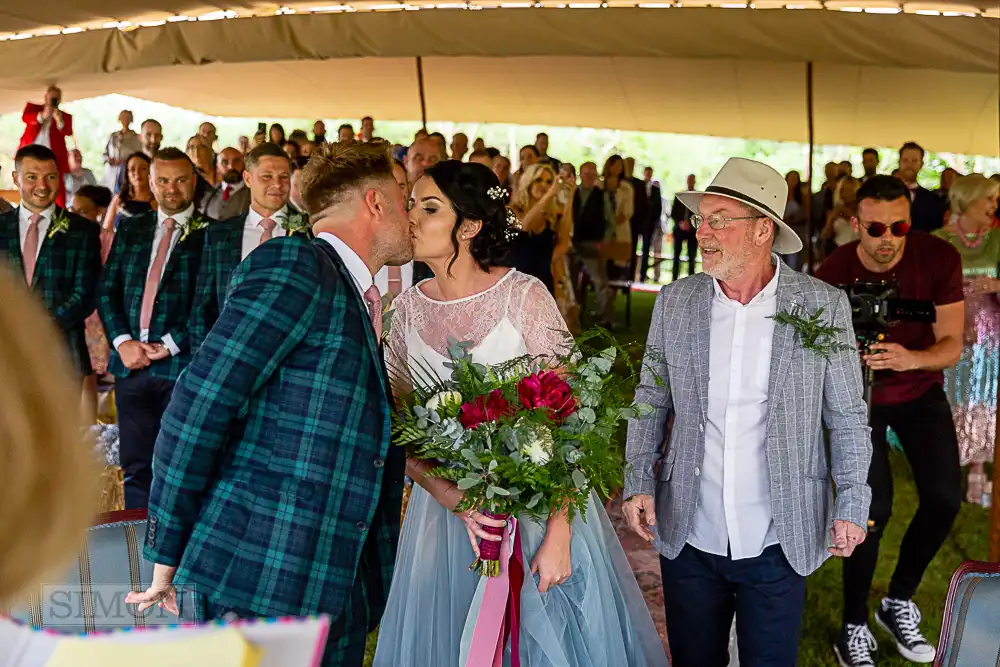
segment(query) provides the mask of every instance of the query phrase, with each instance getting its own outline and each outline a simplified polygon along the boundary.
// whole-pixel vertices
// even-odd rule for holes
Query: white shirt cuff
[[[115,350],[117,351],[120,346],[125,342],[133,340],[132,336],[128,334],[124,334],[115,338],[112,343]]]
[[[172,356],[176,356],[180,354],[180,350],[174,342],[170,334],[165,334],[161,340],[162,344],[166,347]]]

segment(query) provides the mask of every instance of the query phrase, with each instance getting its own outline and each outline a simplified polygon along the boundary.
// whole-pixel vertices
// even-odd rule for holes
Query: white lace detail
[[[871,655],[871,651],[877,650],[877,643],[868,626],[866,625],[857,625],[847,624],[847,648],[849,656],[850,664],[859,667],[874,665]]]
[[[472,356],[482,364],[499,363],[522,354],[553,356],[566,353],[568,337],[567,329],[554,300],[542,283],[534,277],[512,270],[490,288],[472,296],[452,301],[437,301],[426,297],[417,285],[400,294],[393,302],[393,317],[387,345],[387,363],[394,380],[406,376],[404,360],[415,353],[419,343],[441,356],[441,360],[425,360],[437,366],[437,361],[448,359],[448,337],[471,343]]]

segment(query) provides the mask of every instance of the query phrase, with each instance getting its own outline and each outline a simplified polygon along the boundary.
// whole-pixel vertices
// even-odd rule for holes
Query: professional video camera
[[[853,324],[858,342],[864,347],[884,339],[891,325],[898,321],[932,323],[936,322],[936,312],[933,302],[929,300],[904,299],[898,297],[898,288],[895,282],[885,281],[859,281],[852,284],[838,286],[847,292],[851,306]]]
[[[860,349],[868,351],[872,344],[884,340],[892,324],[901,321],[932,323],[936,322],[936,310],[932,301],[899,298],[897,284],[892,281],[858,281],[852,284],[837,286],[847,292],[852,311],[852,322]],[[872,388],[874,381],[874,371],[866,365],[864,376],[865,400],[871,414]]]

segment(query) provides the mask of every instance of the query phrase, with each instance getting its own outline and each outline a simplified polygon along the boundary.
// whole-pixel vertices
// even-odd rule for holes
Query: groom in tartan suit
[[[176,380],[192,357],[189,323],[204,242],[204,229],[211,221],[196,212],[193,203],[195,183],[194,167],[186,155],[175,148],[164,148],[154,155],[150,175],[151,186],[157,203],[157,210],[127,219],[119,227],[107,261],[99,291],[98,311],[113,349],[108,371],[116,377],[116,395],[120,432],[120,457],[125,476],[125,509],[146,508],[152,475],[153,446]]]
[[[205,247],[197,284],[197,295],[191,322],[192,349],[197,350],[218,317],[234,272],[239,264],[259,245],[270,239],[296,234],[311,237],[308,215],[297,210],[288,203],[291,184],[291,163],[284,151],[275,144],[264,143],[251,150],[246,157],[246,169],[242,174],[250,196],[250,206],[248,212],[214,224],[206,230]]]
[[[20,192],[21,206],[0,215],[0,257],[5,257],[13,271],[24,279],[36,296],[40,298],[66,339],[71,358],[81,378],[93,372],[85,338],[85,320],[94,310],[96,290],[101,268],[99,230],[98,226],[57,206],[55,202],[59,189],[60,178],[54,153],[48,147],[29,145],[19,150],[15,157],[14,181]]]
[[[361,667],[367,633],[378,625],[388,594],[397,547],[405,452],[390,443],[390,389],[380,349],[381,299],[372,277],[385,263],[402,264],[412,259],[411,239],[403,195],[393,175],[391,158],[379,144],[321,145],[302,173],[302,192],[317,238],[287,237],[264,242],[237,267],[222,313],[175,389],[156,447],[145,556],[156,563],[151,588],[126,598],[143,609],[157,602],[176,612],[174,583],[197,586],[204,594],[207,618],[328,614],[332,619],[324,666]]]

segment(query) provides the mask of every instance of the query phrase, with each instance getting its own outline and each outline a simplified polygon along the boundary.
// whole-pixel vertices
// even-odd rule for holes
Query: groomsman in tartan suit
[[[90,221],[69,212],[55,204],[61,180],[55,155],[50,149],[39,145],[28,145],[18,151],[15,157],[14,182],[20,193],[20,206],[0,215],[0,257],[5,257],[11,269],[21,275],[35,295],[41,299],[66,339],[72,360],[81,378],[93,372],[85,338],[85,319],[94,311],[97,286],[101,269],[99,227]]]
[[[125,477],[125,509],[146,508],[152,476],[153,447],[177,377],[192,359],[189,325],[204,242],[205,228],[211,221],[196,212],[193,203],[195,184],[194,168],[187,156],[176,148],[164,148],[155,153],[150,170],[151,187],[158,206],[157,210],[125,220],[119,227],[100,283],[98,311],[113,349],[108,371],[116,377],[116,396],[120,433],[120,458]]]
[[[250,195],[250,206],[248,212],[214,224],[206,230],[206,243],[197,284],[197,296],[191,323],[192,349],[197,350],[218,317],[230,285],[231,278],[238,265],[258,246],[270,239],[297,234],[311,237],[308,215],[295,209],[289,202],[291,186],[291,163],[285,152],[275,144],[265,143],[252,149],[246,156],[246,169],[242,175]]]
[[[286,237],[262,243],[236,270],[231,289],[218,320],[177,385],[156,445],[145,557],[155,562],[152,586],[144,593],[131,593],[126,601],[144,608],[159,603],[176,612],[174,583],[197,586],[205,595],[207,618],[329,614],[333,620],[323,665],[361,667],[367,633],[378,625],[388,594],[397,547],[405,452],[390,443],[390,389],[381,351],[381,299],[372,277],[385,263],[403,264],[413,257],[405,200],[393,177],[391,159],[380,144],[321,144],[302,173],[302,194],[317,238]]]

